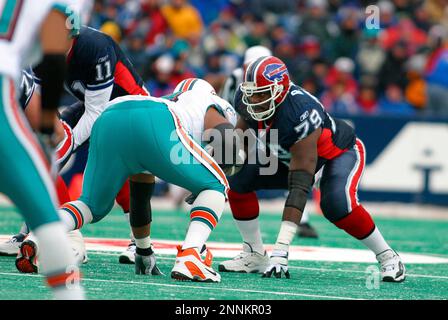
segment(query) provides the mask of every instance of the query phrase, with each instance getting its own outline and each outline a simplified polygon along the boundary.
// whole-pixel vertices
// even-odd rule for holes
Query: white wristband
[[[289,221],[282,221],[281,227],[278,236],[276,243],[276,248],[279,247],[283,247],[284,245],[289,246],[296,234],[298,229],[298,225],[293,222]]]

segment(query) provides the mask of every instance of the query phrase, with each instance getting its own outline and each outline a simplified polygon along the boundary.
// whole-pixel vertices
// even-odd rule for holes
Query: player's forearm
[[[42,87],[41,97],[42,101],[42,110],[40,127],[40,131],[47,134],[52,134],[54,130],[54,121],[56,117],[56,113],[63,90],[63,84],[66,73],[66,68],[65,55],[70,46],[69,32],[65,27],[65,16],[56,11],[51,11],[41,27],[40,33],[40,37],[43,55],[42,61],[35,71],[42,81],[41,87]],[[54,30],[59,30],[55,34]]]
[[[99,117],[100,113],[89,113],[85,112],[73,130],[73,136],[74,142],[73,151],[74,151],[88,139],[89,139],[93,125],[97,118]]]
[[[307,199],[308,194],[313,182],[313,175],[304,170],[290,170],[288,177],[288,183],[289,193],[285,203],[285,207],[283,211],[282,223],[276,244],[276,249],[286,250],[296,234],[298,226],[300,222]]]
[[[42,108],[40,130],[44,133],[52,134],[54,130],[54,121],[57,116],[57,110],[63,89],[63,84],[66,72],[65,56],[62,54],[46,54],[43,59],[37,70],[39,78],[41,78],[41,102]]]

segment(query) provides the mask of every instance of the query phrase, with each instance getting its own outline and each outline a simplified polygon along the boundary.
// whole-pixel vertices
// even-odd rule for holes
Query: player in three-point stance
[[[201,250],[212,231],[216,226],[223,211],[228,185],[226,176],[223,170],[228,170],[227,165],[223,163],[219,165],[201,145],[208,129],[213,129],[221,134],[225,147],[223,152],[236,153],[238,144],[232,139],[226,139],[225,130],[232,130],[236,122],[236,113],[229,103],[208,91],[202,92],[190,90],[173,94],[169,99],[127,96],[113,100],[94,125],[92,132],[87,166],[85,171],[82,195],[78,200],[67,203],[60,209],[60,215],[70,230],[79,229],[85,224],[97,222],[106,216],[112,207],[114,198],[124,181],[129,177],[139,176],[151,174],[171,183],[178,185],[192,192],[194,200],[190,214],[191,219],[185,240],[179,247],[175,265],[171,272],[171,278],[182,280],[220,282],[220,275],[211,268],[211,254],[208,250],[204,260],[201,256]],[[149,235],[149,226],[151,215],[151,208],[147,205],[149,201],[135,201],[131,194],[130,220],[136,243],[136,274],[161,274],[155,263],[155,258]],[[138,186],[142,198],[149,193],[143,182]],[[222,159],[229,158],[223,154]]]
[[[126,95],[149,95],[148,91],[144,88],[143,81],[136,72],[131,63],[116,43],[107,35],[92,28],[81,27],[71,36],[71,47],[66,56],[67,74],[65,78],[65,89],[80,101],[68,107],[61,113],[59,126],[61,131],[65,132],[65,139],[58,144],[57,151],[57,162],[61,168],[68,159],[79,147],[88,142],[93,124],[98,117],[104,110],[108,102],[114,98]],[[28,102],[33,101],[38,94],[32,94],[40,91],[32,89],[40,84],[40,74],[46,71],[41,68],[36,68],[34,80],[27,73],[23,73],[22,83],[23,87],[21,102],[27,113],[33,112],[33,105],[28,106]],[[0,245],[0,254],[15,255],[23,240],[28,234],[28,229],[25,224],[19,233],[6,242]],[[127,181],[116,198],[125,213],[129,213],[129,184]],[[120,255],[119,261],[123,263],[134,263],[135,242],[131,242],[126,251]],[[67,188],[62,178],[58,177],[57,184],[58,195],[61,203],[70,201]],[[73,239],[80,245],[79,252],[80,260],[85,260],[85,253],[81,233],[72,233]],[[26,268],[26,264],[19,264],[25,267],[19,271],[30,272],[34,269]]]
[[[236,127],[245,130],[252,130],[255,135],[266,134],[268,147],[280,160],[277,172],[273,175],[260,175],[260,164],[247,163],[237,174],[229,178],[230,187],[229,200],[232,212],[243,239],[243,252],[232,260],[222,262],[219,266],[219,271],[248,272],[260,272],[265,277],[288,275],[288,256],[289,246],[296,232],[310,190],[313,184],[315,173],[322,169],[322,176],[320,180],[321,206],[324,216],[335,225],[363,243],[374,253],[381,266],[382,281],[399,282],[405,280],[405,269],[398,254],[386,242],[369,214],[358,200],[357,190],[365,165],[365,148],[361,140],[355,136],[354,129],[345,122],[331,117],[316,98],[295,84],[291,83],[286,65],[278,58],[271,56],[257,58],[248,66],[242,83],[235,97],[235,108],[241,116]],[[271,188],[278,189],[283,188],[289,190],[282,216],[282,222],[276,243],[270,259],[263,248],[258,219],[259,208],[255,190]],[[269,141],[271,130],[277,130],[278,141]]]

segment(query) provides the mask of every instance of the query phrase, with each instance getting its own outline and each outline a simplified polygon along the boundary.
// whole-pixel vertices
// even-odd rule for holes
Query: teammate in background
[[[76,263],[64,227],[61,223],[56,210],[57,203],[55,195],[54,182],[50,174],[53,142],[54,122],[62,90],[66,67],[64,62],[65,54],[70,47],[69,34],[76,31],[76,27],[68,30],[65,22],[76,14],[75,9],[79,9],[74,1],[60,0],[56,1],[44,0],[37,1],[5,1],[0,9],[0,23],[4,27],[0,29],[0,51],[1,55],[0,76],[0,151],[2,158],[0,165],[0,191],[6,194],[16,205],[40,243],[41,270],[56,299],[84,299],[84,292],[79,283],[79,273],[75,267]],[[44,71],[42,75],[42,113],[37,124],[39,139],[34,135],[18,105],[15,84],[20,79],[21,69],[26,65],[39,63]],[[21,254],[27,254],[26,246]],[[71,283],[70,289],[67,285],[67,281]]]
[[[239,86],[243,81],[243,77],[244,71],[247,67],[250,62],[263,56],[268,56],[272,55],[271,50],[266,47],[259,45],[253,46],[247,49],[244,55],[243,63],[243,67],[235,69],[226,81],[220,93],[220,96],[231,103],[233,103],[235,94]],[[309,212],[306,207],[305,207],[298,229],[298,236],[306,238],[318,238],[318,234],[314,227],[309,223]]]
[[[313,184],[315,173],[323,168],[320,184],[321,196],[321,206],[324,216],[335,225],[363,243],[374,253],[381,266],[382,281],[400,282],[405,279],[405,269],[398,254],[387,244],[370,215],[358,201],[357,190],[365,165],[365,149],[361,140],[355,136],[354,129],[345,122],[331,117],[316,98],[300,87],[291,82],[286,65],[277,57],[267,56],[261,57],[250,63],[235,98],[235,104],[241,116],[236,128],[254,130],[253,134],[260,136],[264,131],[269,149],[278,155],[279,167],[274,175],[260,175],[260,164],[246,164],[239,173],[229,178],[230,187],[229,200],[232,211],[243,238],[243,252],[232,260],[223,261],[219,266],[219,271],[248,272],[264,272],[262,277],[289,277],[288,264],[288,256],[289,246],[296,233],[309,192]],[[270,259],[264,250],[258,222],[259,209],[255,189],[284,188],[290,190],[284,208],[281,226],[275,246]],[[277,129],[278,141],[270,140],[270,133]]]
[[[65,89],[80,101],[68,107],[62,112],[58,126],[59,130],[65,132],[65,139],[58,144],[57,153],[57,161],[60,169],[73,153],[82,145],[88,142],[93,124],[105,108],[107,103],[114,98],[126,95],[149,95],[148,91],[144,88],[143,81],[135,71],[131,63],[116,43],[108,36],[92,28],[82,27],[77,35],[73,37],[71,47],[66,57],[67,73],[65,80]],[[27,226],[22,226],[21,231],[5,243],[0,246],[0,254],[9,255],[15,255],[21,243],[28,233]],[[129,183],[126,182],[116,198],[117,202],[122,208],[129,221]],[[126,251],[121,254],[119,258],[120,263],[134,263],[135,244],[132,240]],[[69,202],[68,190],[63,181],[59,176],[57,188],[61,198],[65,200],[60,203]],[[28,95],[40,90],[24,90],[24,102],[34,99]],[[46,70],[38,68],[34,78],[38,85],[40,82],[39,75]],[[25,76],[23,81],[25,88],[34,86]],[[25,109],[27,113],[33,113],[32,106]]]
[[[221,276],[211,268],[212,255],[208,251],[204,261],[201,257],[201,250],[210,234],[217,224],[224,208],[227,190],[227,181],[224,170],[233,170],[234,165],[218,164],[199,143],[210,143],[214,156],[221,155],[221,160],[237,154],[239,144],[235,142],[232,135],[228,140],[227,130],[232,130],[236,122],[236,114],[233,108],[228,102],[209,92],[190,91],[174,93],[169,100],[160,98],[127,96],[113,100],[105,112],[100,116],[93,128],[88,160],[84,176],[83,190],[79,200],[65,204],[59,212],[62,218],[70,230],[79,229],[85,224],[98,222],[107,215],[112,207],[114,198],[124,181],[130,176],[131,186],[143,197],[148,196],[148,184],[135,182],[134,178],[149,172],[163,180],[183,187],[191,191],[194,198],[191,211],[189,228],[183,245],[179,246],[175,265],[171,272],[171,277],[180,280],[219,282]],[[136,201],[131,197],[130,221],[137,245],[135,270],[137,274],[159,274],[151,244],[149,229],[151,210],[148,197],[145,201]],[[216,133],[223,139],[223,144],[218,144]],[[209,137],[208,129],[215,129]]]

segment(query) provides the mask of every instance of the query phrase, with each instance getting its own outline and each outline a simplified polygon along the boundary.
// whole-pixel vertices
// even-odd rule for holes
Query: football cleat
[[[314,227],[312,226],[308,223],[303,223],[299,224],[297,235],[300,237],[305,238],[318,238],[318,234]]]
[[[381,264],[381,275],[382,281],[389,282],[400,282],[404,281],[406,277],[405,272],[405,268],[401,260],[401,259],[397,253],[390,249],[381,253],[376,256],[377,261]]]
[[[23,273],[38,273],[37,249],[36,242],[29,238],[22,242],[20,246],[19,251],[15,263],[17,270]]]
[[[136,246],[135,241],[131,241],[128,246],[126,250],[120,254],[119,259],[119,263],[124,264],[134,264],[135,262],[135,258]]]
[[[156,258],[155,254],[152,249],[153,248],[150,248],[151,252],[151,254],[146,256],[145,255],[141,255],[136,252],[135,255],[135,273],[138,274],[161,275],[164,275],[161,271],[156,264]]]
[[[243,245],[243,252],[242,252],[231,260],[227,260],[220,263],[218,269],[221,272],[231,272],[254,273],[263,273],[269,265],[270,260],[265,250],[263,255],[257,252],[253,251],[251,247],[248,243],[244,242]]]
[[[78,230],[74,230],[67,233],[70,240],[71,245],[75,258],[77,265],[79,265],[87,263],[88,261],[87,253],[84,240],[82,235],[80,231]]]
[[[3,243],[0,243],[0,256],[17,256],[21,244],[27,236],[26,234],[20,233],[13,236],[7,241]]]
[[[221,278],[219,274],[211,268],[212,260],[212,256],[211,252],[207,250],[206,256],[204,260],[201,259],[199,251],[197,248],[190,248],[182,250],[181,246],[177,247],[178,252],[175,264],[171,272],[171,278],[182,281],[214,282],[220,282]]]

